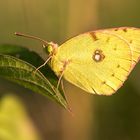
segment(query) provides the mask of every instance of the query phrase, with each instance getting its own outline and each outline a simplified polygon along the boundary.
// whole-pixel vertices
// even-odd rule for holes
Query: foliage
[[[58,89],[56,88],[58,79],[56,75],[53,72],[48,65],[41,69],[41,71],[37,70],[35,73],[36,67],[37,67],[44,63],[44,61],[38,54],[23,47],[14,45],[10,45],[6,44],[8,45],[0,45],[0,76],[14,82],[32,90],[35,92],[42,94],[49,97],[54,100],[62,106],[67,109],[68,108],[66,98],[65,98],[63,89],[61,87]]]

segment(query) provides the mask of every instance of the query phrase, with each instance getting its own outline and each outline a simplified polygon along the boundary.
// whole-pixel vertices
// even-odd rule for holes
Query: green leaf
[[[67,102],[62,89],[60,87],[59,91],[56,87],[58,79],[57,77],[48,65],[47,65],[41,69],[41,73],[40,71],[34,72],[36,70],[36,66],[37,67],[44,63],[44,61],[39,55],[34,52],[30,51],[27,49],[19,46],[11,45],[0,45],[0,76],[5,78],[9,80],[17,83],[36,92],[44,95],[49,97],[54,100],[61,105],[67,109],[68,109],[68,107]]]

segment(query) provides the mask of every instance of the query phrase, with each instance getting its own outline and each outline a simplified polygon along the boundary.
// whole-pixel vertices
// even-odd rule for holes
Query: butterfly
[[[44,46],[48,45],[47,49],[49,53],[49,56],[46,62],[38,68],[38,69],[44,65],[49,61],[50,66],[55,73],[59,77],[58,86],[62,78],[66,79],[66,80],[89,93],[101,95],[111,95],[117,91],[121,87],[128,77],[130,73],[136,64],[139,60],[140,56],[140,29],[131,27],[118,27],[120,28],[115,28],[93,31],[81,34],[77,36],[70,39],[61,45],[59,46],[51,42],[48,42],[36,37],[29,36],[28,37],[37,39],[43,41]],[[22,36],[27,36],[19,33],[15,34]]]

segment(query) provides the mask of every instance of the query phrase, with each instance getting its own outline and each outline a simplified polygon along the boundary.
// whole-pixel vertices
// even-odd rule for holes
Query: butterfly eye
[[[94,61],[98,62],[102,61],[105,57],[103,53],[102,54],[102,50],[95,50],[95,51],[92,57]]]

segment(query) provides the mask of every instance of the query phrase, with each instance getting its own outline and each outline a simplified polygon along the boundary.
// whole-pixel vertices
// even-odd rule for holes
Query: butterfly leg
[[[45,62],[37,68],[36,69],[34,72],[35,73],[41,68],[45,66],[52,57],[52,55],[49,55],[49,56]]]
[[[62,78],[64,74],[64,72],[66,68],[67,65],[69,64],[70,60],[67,60],[63,62],[64,64],[60,73],[60,75],[57,85],[57,89],[58,89],[61,82]]]

